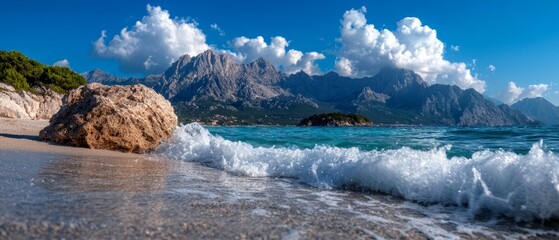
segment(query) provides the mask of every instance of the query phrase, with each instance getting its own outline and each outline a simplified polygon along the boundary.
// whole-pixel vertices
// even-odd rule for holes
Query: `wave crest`
[[[529,153],[523,156],[512,152],[484,150],[474,153],[471,158],[459,157],[446,157],[451,145],[424,151],[405,147],[393,150],[371,151],[362,151],[357,148],[342,148],[327,146],[317,146],[311,149],[301,149],[266,147],[255,147],[248,143],[230,141],[211,134],[197,122],[179,127],[169,142],[164,144],[159,148],[158,153],[170,158],[203,163],[238,175],[265,177],[263,176],[296,178],[305,183],[315,187],[338,188],[353,186],[403,197],[410,200],[434,203],[447,203],[467,206],[472,213],[488,210],[492,212],[513,217],[517,220],[530,221],[537,219],[559,218],[559,156],[550,151],[545,151],[542,142],[534,144]]]

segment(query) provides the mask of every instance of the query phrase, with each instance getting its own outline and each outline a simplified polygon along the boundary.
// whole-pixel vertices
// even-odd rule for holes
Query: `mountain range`
[[[526,98],[510,106],[512,107],[510,108],[517,109],[523,113],[527,116],[533,119],[541,122],[545,124],[554,125],[559,125],[559,108],[544,98],[540,97],[536,98]]]
[[[182,122],[197,121],[209,124],[296,124],[302,119],[313,114],[341,111],[355,113],[366,116],[377,124],[444,125],[477,126],[493,126],[534,124],[533,118],[528,117],[519,111],[504,104],[498,106],[473,89],[463,90],[456,86],[442,85],[429,85],[417,74],[410,70],[386,67],[373,77],[357,78],[343,77],[332,71],[324,75],[309,75],[303,72],[287,75],[277,70],[269,60],[261,58],[247,64],[239,64],[227,55],[221,55],[209,50],[194,57],[186,55],[177,60],[163,73],[142,78],[121,78],[107,74],[97,69],[84,75],[89,82],[98,82],[109,85],[142,83],[151,87],[171,101],[177,114]]]

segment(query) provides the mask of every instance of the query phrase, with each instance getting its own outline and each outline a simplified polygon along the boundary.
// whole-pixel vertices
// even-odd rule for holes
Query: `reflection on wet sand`
[[[270,238],[277,239],[317,238],[336,239],[381,238],[395,239],[462,238],[557,238],[557,225],[545,226],[527,226],[508,221],[502,223],[482,222],[465,218],[465,208],[436,205],[425,206],[381,194],[311,188],[291,179],[255,178],[236,176],[195,163],[150,157],[124,158],[84,157],[15,152],[0,153],[0,169],[10,169],[0,174],[0,239],[50,238],[127,239],[147,238],[214,239]]]
[[[67,157],[55,159],[39,171],[39,178],[47,180],[47,184],[42,184],[47,190],[68,192],[77,191],[111,191],[134,192],[164,190],[166,186],[165,179],[169,170],[167,162],[156,159],[145,159],[147,158],[129,159],[87,158]],[[48,184],[53,182],[57,184]]]
[[[134,232],[147,231],[142,234],[147,235],[150,231],[144,229],[146,225],[156,229],[174,220],[166,216],[169,209],[165,200],[161,195],[165,193],[167,186],[167,178],[169,171],[169,162],[155,158],[146,158],[142,156],[137,159],[115,159],[92,157],[85,158],[81,157],[64,157],[53,159],[39,170],[37,178],[42,180],[37,184],[51,193],[51,198],[48,205],[48,214],[55,219],[64,218],[76,221],[93,221],[108,226],[120,226],[123,231],[130,231]],[[99,237],[113,235],[115,229],[108,228],[93,235]]]

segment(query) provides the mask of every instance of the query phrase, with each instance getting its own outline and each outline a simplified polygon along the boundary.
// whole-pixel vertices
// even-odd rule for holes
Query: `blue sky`
[[[450,75],[457,71],[459,63],[464,63],[470,73],[457,78],[480,80],[484,83],[484,94],[514,101],[524,96],[543,95],[555,104],[559,105],[559,64],[557,60],[559,53],[559,1],[398,1],[283,1],[279,2],[231,1],[47,1],[5,1],[0,11],[0,27],[4,33],[0,40],[0,49],[21,51],[28,56],[46,64],[52,64],[63,59],[68,59],[71,68],[80,73],[97,68],[121,76],[141,75],[145,73],[123,65],[122,61],[112,52],[99,53],[93,45],[106,30],[105,46],[110,46],[110,40],[124,28],[133,31],[134,24],[149,14],[146,5],[159,6],[170,14],[171,20],[185,19],[187,23],[196,23],[195,28],[201,32],[205,38],[204,44],[213,49],[229,51],[239,57],[239,61],[247,61],[261,53],[255,53],[247,46],[236,48],[231,46],[235,39],[244,36],[246,41],[255,40],[257,36],[262,36],[265,43],[269,45],[272,37],[281,36],[289,44],[284,50],[294,49],[312,58],[308,65],[287,66],[285,57],[273,60],[281,68],[291,72],[299,70],[327,72],[333,70],[341,71],[343,65],[341,59],[347,59],[353,68],[348,74],[363,76],[374,72],[368,64],[390,63],[399,66],[420,66],[416,64],[401,65],[401,61],[384,55],[379,63],[367,58],[379,48],[355,48],[366,39],[347,35],[342,39],[342,22],[347,11],[356,9],[345,17],[366,17],[366,25],[373,24],[378,31],[386,29],[395,34],[400,42],[416,40],[399,37],[397,23],[406,17],[416,17],[422,25],[436,31],[436,41],[444,44],[443,62],[434,63],[451,69]],[[435,82],[446,83],[441,73],[430,75],[433,69],[424,69],[425,77]],[[368,56],[356,55],[354,50],[367,52]],[[212,28],[211,24],[217,24],[222,33]],[[547,84],[545,90],[539,84]],[[512,81],[517,87],[508,85]],[[324,57],[313,55],[312,51]]]

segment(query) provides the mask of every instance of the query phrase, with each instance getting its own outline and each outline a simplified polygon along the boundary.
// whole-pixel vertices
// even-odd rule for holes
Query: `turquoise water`
[[[362,151],[396,149],[404,147],[420,150],[427,150],[451,144],[451,148],[446,152],[450,156],[456,156],[471,157],[474,152],[485,150],[503,150],[520,154],[527,154],[533,144],[542,140],[549,151],[559,150],[559,126],[523,127],[345,127],[341,128],[327,127],[276,127],[254,126],[244,126],[240,127],[206,127],[212,134],[233,141],[240,141],[249,143],[254,146],[300,148],[312,148],[318,145],[333,146],[341,148],[356,147]]]

